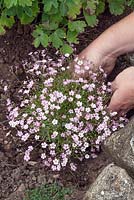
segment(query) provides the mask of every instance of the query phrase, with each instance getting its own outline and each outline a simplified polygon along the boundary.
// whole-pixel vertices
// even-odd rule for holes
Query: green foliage
[[[38,188],[33,189],[28,191],[24,200],[64,200],[67,195],[71,194],[71,191],[69,189],[62,187],[55,183],[51,183],[53,184],[47,184]]]
[[[15,22],[15,19],[19,19],[22,24],[28,24],[34,22],[37,24],[33,33],[34,41],[33,43],[35,47],[39,47],[41,45],[45,47],[51,45],[56,48],[61,50],[64,54],[65,52],[72,53],[72,48],[68,46],[72,43],[78,43],[78,34],[84,31],[87,26],[93,27],[97,25],[98,21],[98,16],[104,12],[106,3],[108,3],[110,12],[115,15],[119,15],[123,13],[127,5],[128,7],[134,7],[134,0],[0,0],[0,35],[5,34],[5,27],[11,28]]]

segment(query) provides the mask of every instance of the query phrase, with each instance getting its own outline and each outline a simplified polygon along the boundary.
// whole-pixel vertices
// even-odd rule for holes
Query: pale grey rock
[[[126,170],[114,165],[115,164],[110,164],[103,170],[96,180],[91,186],[87,192],[83,200],[134,200],[134,182],[132,178],[127,174]]]
[[[105,153],[107,153],[117,165],[121,167],[126,169],[130,176],[134,177],[134,118],[132,118],[130,122],[126,125],[126,127],[113,134],[108,138],[107,139],[104,143],[103,150],[104,148]]]

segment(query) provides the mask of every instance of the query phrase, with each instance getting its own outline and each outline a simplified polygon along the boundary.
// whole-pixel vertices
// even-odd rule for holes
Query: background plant
[[[98,16],[104,12],[105,8],[109,7],[111,13],[115,15],[122,14],[126,7],[127,6],[134,7],[134,0],[48,0],[0,0],[0,34],[5,34],[5,27],[11,28],[17,19],[23,24],[29,24],[33,22],[36,26],[33,32],[34,42],[34,46],[37,47],[41,44],[44,48],[51,44],[54,47],[64,53],[72,53],[73,49],[70,45],[73,43],[78,43],[78,34],[84,31],[87,26],[93,27],[93,26],[97,25],[98,21]]]
[[[62,200],[66,199],[67,195],[69,195],[73,192],[70,189],[66,188],[65,188],[61,186],[56,183],[51,183],[53,184],[47,184],[31,190],[27,191],[26,196],[23,200]]]

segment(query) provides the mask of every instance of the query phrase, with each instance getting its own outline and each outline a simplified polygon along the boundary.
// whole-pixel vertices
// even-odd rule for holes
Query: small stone
[[[32,166],[36,165],[38,163],[34,161],[29,161],[28,164]]]

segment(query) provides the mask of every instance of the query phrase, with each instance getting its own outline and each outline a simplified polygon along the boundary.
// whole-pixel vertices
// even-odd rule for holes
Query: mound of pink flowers
[[[63,56],[57,55],[58,58],[53,59],[46,54],[44,51],[29,54],[32,58],[32,63],[23,63],[26,73],[26,79],[18,90],[18,94],[20,98],[20,101],[17,106],[11,99],[7,98],[7,105],[9,125],[16,130],[17,137],[27,145],[24,154],[24,160],[29,162],[31,153],[35,150],[39,152],[39,156],[45,166],[50,168],[54,171],[58,171],[70,164],[71,169],[75,171],[76,169],[76,164],[72,162],[73,158],[77,158],[81,160],[96,157],[96,152],[99,151],[101,143],[115,131],[123,127],[127,120],[122,117],[118,117],[116,112],[110,113],[107,112],[107,104],[110,99],[111,95],[110,83],[105,84],[106,75],[101,67],[99,67],[99,71],[95,73],[91,70],[92,66],[92,62],[84,62],[76,57],[73,72],[72,74],[70,68],[66,61],[68,55]],[[83,78],[85,73],[88,78]]]

